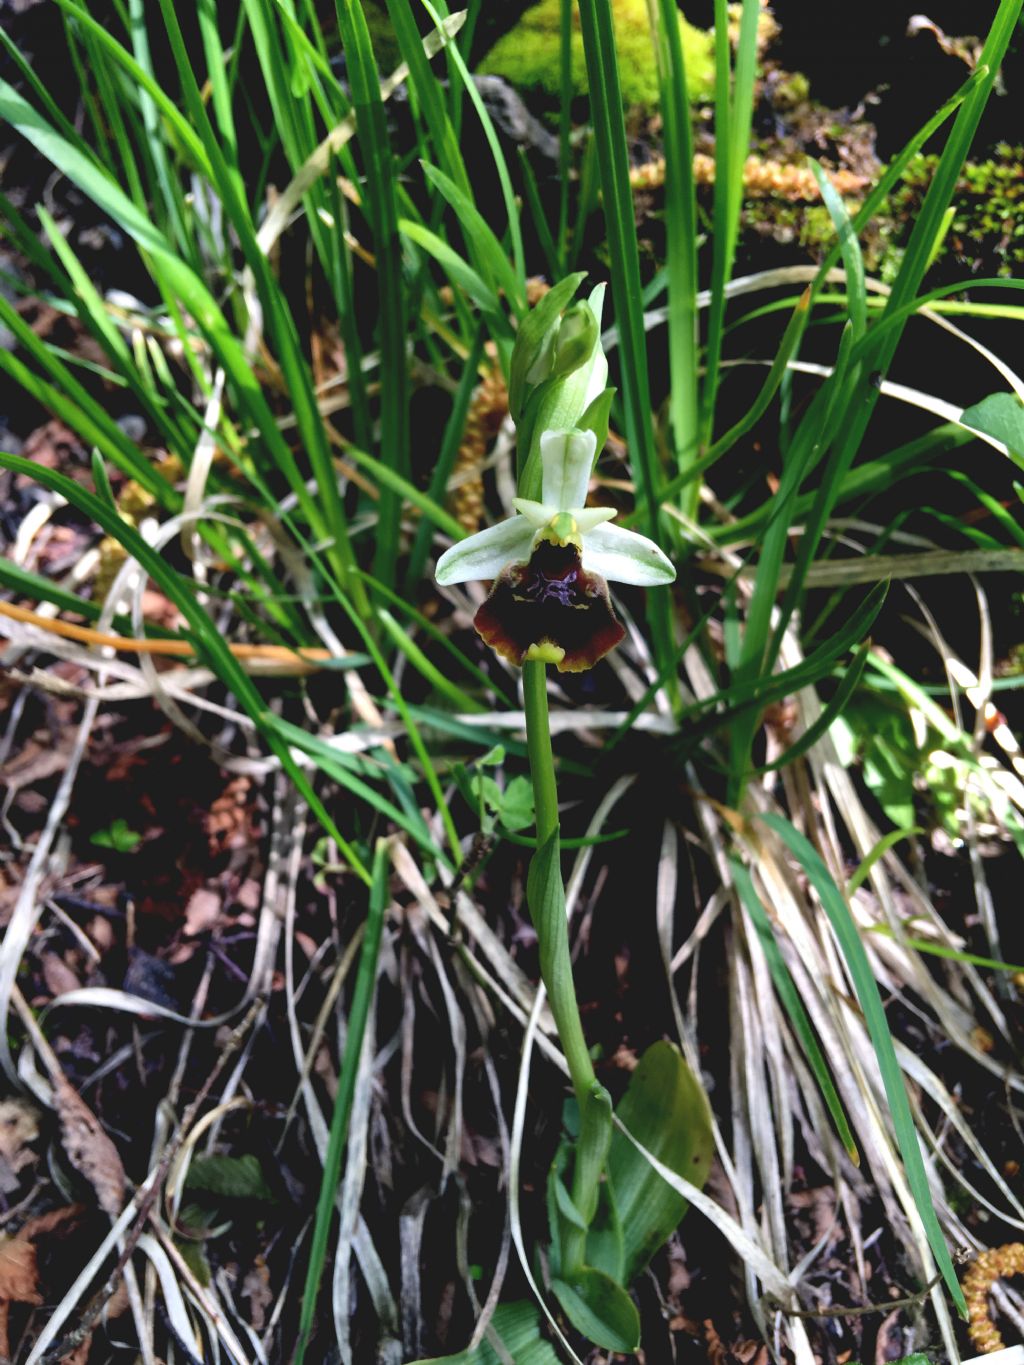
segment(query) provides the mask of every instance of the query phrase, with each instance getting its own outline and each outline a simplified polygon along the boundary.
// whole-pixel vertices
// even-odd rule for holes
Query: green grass
[[[303,0],[244,0],[230,33],[212,0],[115,3],[109,26],[76,0],[57,0],[81,106],[76,118],[1,34],[18,80],[0,84],[0,118],[125,236],[146,297],[127,313],[109,300],[51,211],[0,203],[0,231],[30,268],[37,291],[94,342],[89,362],[38,335],[1,291],[0,321],[16,339],[0,356],[4,383],[75,431],[93,460],[94,487],[9,454],[0,464],[66,500],[79,523],[116,539],[180,613],[197,658],[332,843],[339,885],[370,904],[355,995],[337,1005],[354,1032],[337,1058],[338,1096],[306,1279],[301,1331],[323,1346],[334,1326],[319,1296],[358,1058],[390,915],[384,840],[400,844],[440,902],[473,849],[481,814],[458,794],[469,765],[498,744],[503,784],[525,772],[527,750],[506,716],[520,707],[519,679],[483,653],[466,625],[469,597],[433,589],[432,561],[463,532],[447,493],[483,366],[499,365],[525,429],[512,343],[529,321],[528,279],[589,271],[581,296],[608,275],[615,449],[595,471],[622,488],[622,517],[656,538],[679,566],[678,590],[625,598],[637,632],[620,651],[625,682],[603,664],[586,690],[551,697],[555,758],[583,829],[618,774],[640,771],[645,727],[662,737],[670,821],[701,849],[701,896],[721,895],[733,928],[709,938],[735,1011],[718,1065],[773,1095],[768,1123],[750,1094],[715,1097],[747,1164],[724,1162],[739,1220],[723,1231],[784,1269],[793,1259],[776,1226],[747,1218],[762,1189],[781,1189],[801,1123],[813,1129],[828,1170],[852,1201],[851,1156],[899,1214],[922,1282],[938,1267],[951,1303],[963,1306],[946,1243],[967,1235],[921,1154],[922,1114],[908,1101],[900,1050],[885,1010],[889,986],[914,998],[974,1066],[963,1000],[999,1034],[977,972],[1004,968],[996,942],[951,947],[937,911],[929,935],[908,935],[894,908],[906,889],[903,837],[835,755],[836,721],[866,696],[885,697],[975,774],[1006,843],[1021,842],[1010,756],[987,750],[1006,773],[1001,787],[968,726],[951,723],[907,660],[887,661],[871,644],[909,599],[846,583],[822,601],[814,576],[845,536],[862,535],[866,559],[900,552],[923,472],[988,514],[977,528],[937,506],[927,525],[940,546],[1020,547],[1019,509],[1008,494],[1021,451],[963,470],[975,436],[939,402],[976,402],[956,385],[960,340],[936,333],[944,362],[911,435],[888,436],[883,405],[923,309],[972,325],[1020,326],[1019,281],[980,279],[936,286],[930,273],[953,193],[1019,18],[1020,0],[1000,0],[976,70],[894,157],[860,205],[845,204],[814,166],[836,239],[818,268],[757,288],[735,278],[746,162],[759,78],[756,0],[743,0],[736,45],[727,40],[725,0],[716,0],[715,183],[708,221],[697,211],[689,85],[673,0],[651,4],[667,171],[663,209],[667,259],[653,263],[641,252],[610,0],[580,0],[578,11],[590,88],[587,128],[572,128],[569,4],[562,6],[557,172],[508,149],[470,76],[471,39],[481,10],[387,0],[385,10],[406,69],[400,118],[360,0],[339,0],[333,17]],[[933,177],[891,289],[879,294],[865,270],[859,239],[924,144],[938,151]],[[333,674],[333,700],[297,681],[250,677],[228,644],[260,642],[358,652]],[[90,592],[12,562],[0,566],[8,594],[95,622],[104,607]],[[200,570],[173,542],[158,553],[120,505],[128,480],[149,495],[152,519],[191,518]],[[698,972],[666,984],[684,1048],[701,1042]],[[649,832],[639,818],[622,837],[566,840],[582,857],[610,867]],[[485,482],[489,520],[502,519],[515,455],[500,445]],[[149,429],[143,446],[127,438],[113,413],[128,398]],[[498,924],[506,908],[485,878],[465,883]],[[870,935],[850,908],[870,889],[881,907]],[[659,925],[673,956],[688,938],[669,910]],[[989,392],[1020,388],[1010,364],[999,362]],[[737,407],[739,363],[763,365]],[[933,962],[968,974],[947,995]],[[939,1302],[934,1324],[948,1349],[955,1328]],[[772,716],[791,701],[798,717],[789,731]],[[482,957],[459,932],[455,945],[481,970]],[[737,1019],[762,1030],[750,1055]],[[156,453],[174,455],[182,472],[169,478]],[[805,376],[794,368],[809,356],[826,371]],[[119,634],[138,629],[116,602]]]

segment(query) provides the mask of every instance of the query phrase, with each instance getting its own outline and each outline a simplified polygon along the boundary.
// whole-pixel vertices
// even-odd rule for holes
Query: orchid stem
[[[542,976],[566,1059],[576,1097],[582,1109],[596,1078],[585,1041],[574,987],[563,889],[561,896],[535,895],[530,910],[538,937]],[[545,852],[551,860],[552,871],[561,885],[557,789],[550,733],[545,663],[529,661],[522,667],[528,750],[534,794],[538,851],[533,860],[536,866]]]
[[[606,1090],[598,1083],[586,1044],[573,981],[564,890],[561,874],[557,790],[550,733],[545,664],[530,660],[523,665],[523,684],[528,748],[535,801],[537,845],[528,880],[528,904],[538,939],[541,973],[568,1067],[580,1114],[580,1134],[576,1145],[571,1198],[588,1225],[597,1209],[600,1182],[611,1136],[611,1105]],[[560,1275],[570,1280],[584,1263],[586,1230],[569,1224],[562,1230]]]

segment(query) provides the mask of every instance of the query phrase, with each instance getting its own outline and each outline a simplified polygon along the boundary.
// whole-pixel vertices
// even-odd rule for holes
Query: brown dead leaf
[[[20,1173],[39,1159],[37,1154],[28,1145],[39,1136],[38,1110],[17,1096],[0,1100],[0,1191],[7,1194],[18,1186]]]
[[[51,419],[30,433],[25,441],[22,453],[28,459],[44,467],[61,471],[70,475],[88,466],[88,454],[86,448],[76,434],[59,419]],[[16,485],[20,487],[29,486],[30,482],[27,475],[17,475]]]
[[[17,1237],[2,1237],[0,1241],[0,1298],[10,1302],[18,1302],[39,1305],[44,1301],[38,1291],[38,1275],[36,1263],[36,1250],[34,1245]]]
[[[41,966],[44,980],[50,995],[54,998],[80,988],[81,982],[64,960],[57,953],[44,953],[41,958]]]
[[[61,1357],[60,1365],[86,1365],[91,1349],[94,1334],[90,1331],[83,1341],[69,1353]]]
[[[245,847],[252,842],[255,832],[249,808],[251,781],[248,777],[240,776],[230,782],[221,796],[214,800],[204,822],[211,856],[232,849]]]
[[[222,900],[219,893],[204,887],[195,890],[188,901],[185,912],[184,932],[192,937],[214,928],[221,910]]]
[[[64,770],[73,742],[73,733],[61,734],[55,738],[41,731],[27,740],[20,752],[0,768],[0,780],[15,793],[45,780]]]
[[[16,1234],[19,1240],[32,1241],[61,1229],[68,1223],[78,1219],[85,1210],[84,1205],[77,1203],[55,1209],[27,1220]]]
[[[125,1192],[125,1173],[116,1147],[91,1110],[61,1073],[53,1077],[54,1100],[61,1126],[64,1147],[71,1164],[94,1186],[100,1206],[112,1217],[116,1217],[123,1207]]]
[[[255,1332],[262,1333],[266,1322],[266,1311],[273,1301],[273,1295],[271,1290],[269,1270],[263,1257],[257,1255],[253,1265],[247,1273],[244,1279],[241,1293],[244,1298],[248,1299],[250,1306],[251,1326]]]

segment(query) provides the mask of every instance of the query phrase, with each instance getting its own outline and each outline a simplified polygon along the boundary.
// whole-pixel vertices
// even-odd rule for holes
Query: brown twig
[[[103,647],[122,652],[174,657],[194,657],[198,652],[192,642],[179,638],[135,638],[103,633],[85,626],[42,616],[30,610],[8,602],[0,601],[0,615],[32,626],[63,638],[94,647]],[[320,647],[299,649],[269,644],[249,644],[229,643],[227,647],[234,657],[244,662],[278,664],[294,667],[299,672],[313,671],[332,658],[331,651]]]
[[[791,1309],[779,1304],[786,1316],[809,1320],[831,1318],[856,1317],[888,1312],[894,1309],[912,1307],[922,1302],[942,1278],[941,1272],[933,1277],[923,1289],[911,1295],[877,1304],[870,1304],[859,1306],[833,1306],[816,1310],[805,1310]],[[772,1296],[768,1295],[766,1301],[778,1302]]]

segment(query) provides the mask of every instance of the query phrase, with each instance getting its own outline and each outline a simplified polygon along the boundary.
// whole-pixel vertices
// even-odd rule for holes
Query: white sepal
[[[560,509],[554,506],[524,498],[513,498],[513,507],[537,530],[543,530],[558,513]]]
[[[571,430],[547,430],[540,436],[540,451],[542,470],[542,503],[562,510],[582,508],[585,504],[596,451],[596,437],[594,432]]]
[[[597,507],[595,508],[581,508],[573,509],[572,514],[577,524],[581,536],[589,536],[595,528],[613,519],[617,514],[615,508]]]
[[[672,582],[676,576],[675,569],[667,557],[653,541],[637,533],[606,523],[586,532],[583,555],[584,567],[610,581],[640,586],[657,586]]]
[[[495,578],[509,563],[529,560],[534,538],[534,528],[524,516],[517,516],[485,529],[450,547],[439,559],[435,574],[437,582],[443,586],[469,581]]]

